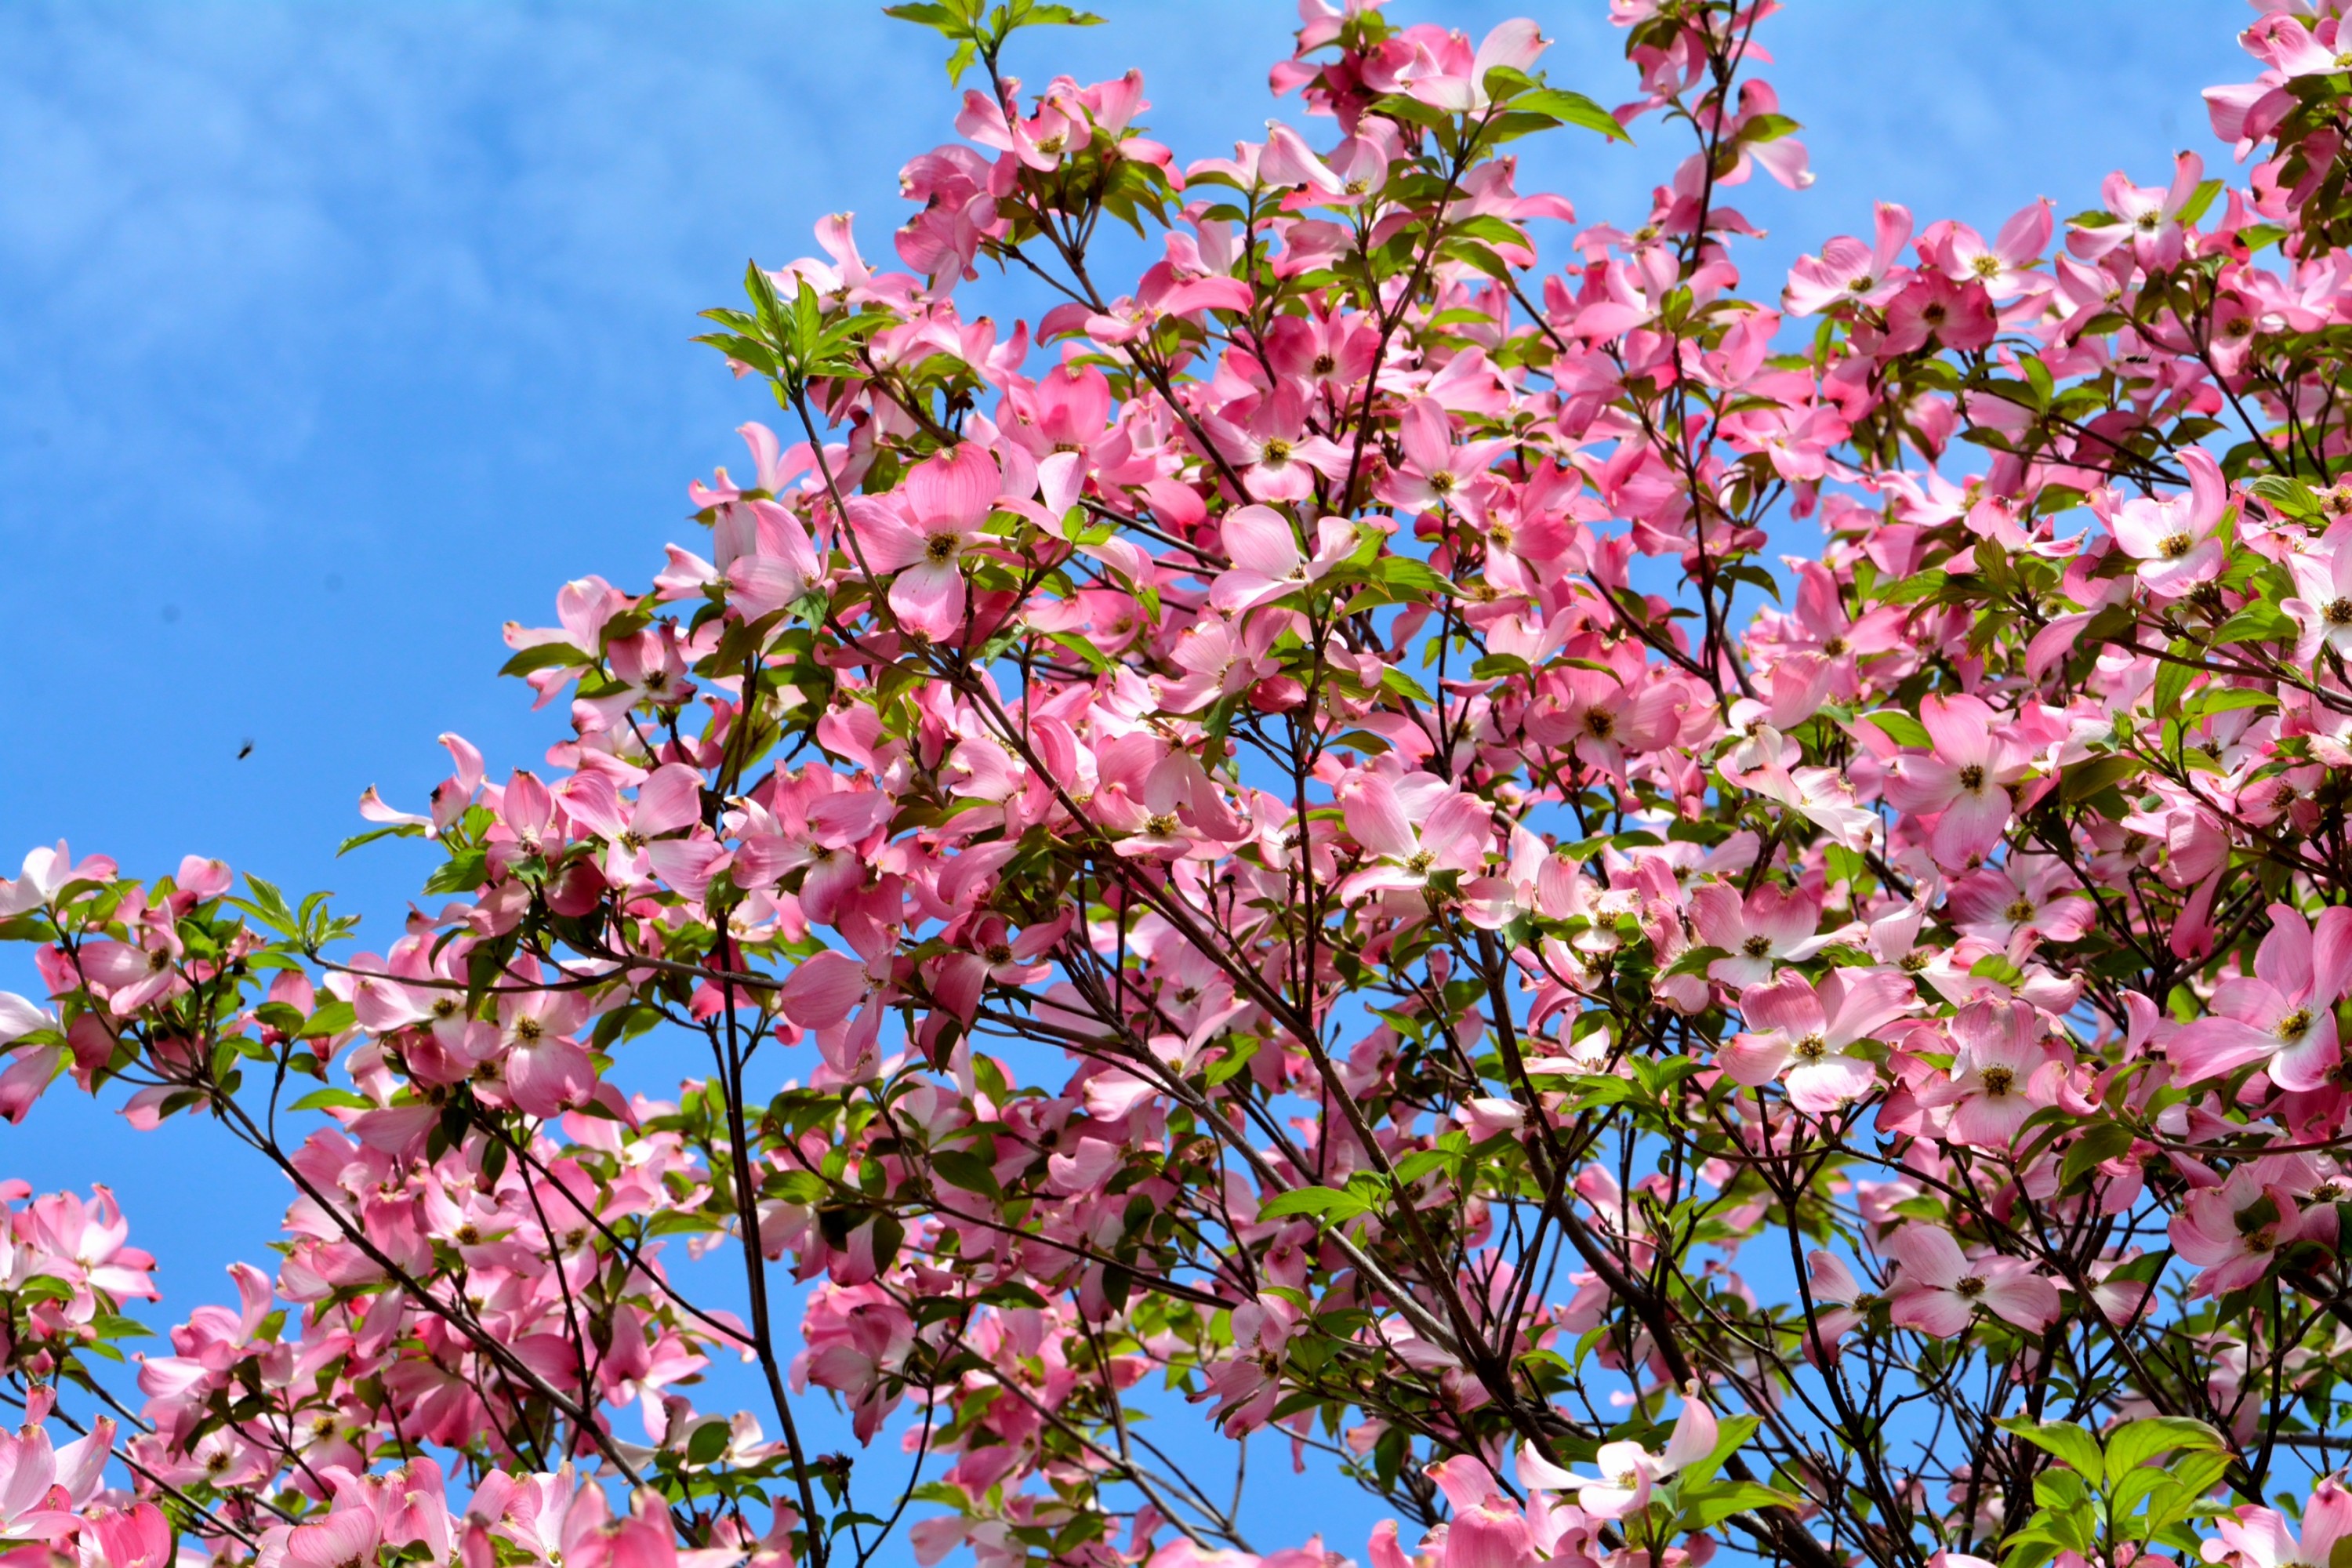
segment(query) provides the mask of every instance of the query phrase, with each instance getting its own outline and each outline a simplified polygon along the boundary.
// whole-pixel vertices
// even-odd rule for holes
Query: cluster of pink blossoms
[[[1702,1568],[1719,1550],[1807,1568],[2120,1568],[2149,1552],[2239,1568],[2325,1564],[2352,1520],[2340,1481],[2352,1291],[2338,1237],[2352,1139],[2352,88],[2338,1],[2266,0],[2243,39],[2262,75],[2207,95],[2242,184],[2181,153],[2158,184],[2115,175],[2082,214],[2028,201],[1992,235],[1885,205],[1755,296],[1736,264],[1743,182],[1811,183],[1755,39],[1773,0],[1614,0],[1640,91],[1612,111],[1547,83],[1537,24],[1466,36],[1312,0],[1272,87],[1313,121],[1190,163],[1141,133],[1142,76],[1025,91],[1003,67],[1022,29],[1087,20],[1061,5],[944,0],[894,8],[950,44],[961,140],[908,163],[895,270],[867,264],[845,214],[817,226],[822,256],[761,267],[703,341],[774,393],[777,423],[743,426],[751,466],[690,486],[700,526],[642,586],[567,583],[550,627],[508,627],[509,669],[570,722],[544,756],[493,765],[461,738],[423,811],[362,797],[368,834],[430,842],[425,896],[390,937],[200,857],[147,883],[57,845],[0,885],[0,937],[29,944],[41,994],[0,996],[0,1113],[19,1120],[65,1074],[145,1125],[199,1112],[291,1184],[280,1257],[115,1376],[150,1275],[108,1196],[40,1198],[0,1231],[0,1366],[29,1424],[0,1447],[0,1552],[7,1563],[558,1565],[862,1565],[902,1539],[921,1564],[1325,1568],[1322,1541],[1263,1552],[1239,1482],[1155,1435],[1184,1418],[1362,1485],[1395,1516],[1365,1547],[1376,1568]],[[1630,228],[1517,188],[1513,142],[1634,129],[1689,147]],[[1039,279],[1059,302],[1008,331],[966,304],[985,267]],[[1105,218],[1146,236],[1146,265],[1117,285],[1095,246]],[[669,1100],[620,1089],[623,1060],[684,1082]],[[731,1363],[757,1390],[738,1410],[707,1378]]]

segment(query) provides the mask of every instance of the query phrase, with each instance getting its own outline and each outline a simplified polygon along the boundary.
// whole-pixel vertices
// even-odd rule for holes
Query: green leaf
[[[499,674],[502,676],[519,676],[551,668],[590,665],[595,662],[589,654],[567,642],[551,641],[526,647],[517,652],[502,665]]]
[[[2133,1143],[2133,1135],[2127,1128],[2115,1122],[2101,1122],[2086,1128],[2068,1150],[2061,1163],[2062,1190],[2072,1187],[2076,1181],[2105,1162],[2127,1152]]]
[[[1526,659],[1517,655],[1504,654],[1488,654],[1476,660],[1472,668],[1472,679],[1482,680],[1501,679],[1531,673],[1531,668]]]
[[[1371,575],[1391,589],[1424,595],[1455,596],[1459,591],[1454,584],[1421,561],[1402,556],[1387,556],[1375,564]]]
[[[2089,1478],[2102,1478],[2105,1473],[2101,1447],[2095,1436],[2079,1424],[2059,1422],[2037,1423],[2023,1417],[2013,1417],[1998,1422],[1999,1426],[2053,1455],[2073,1469]]]
[[[1929,733],[1916,717],[1895,709],[1884,709],[1861,715],[1861,721],[1874,724],[1892,740],[1901,746],[1932,749],[1934,742]]]
[[[1513,110],[1545,115],[1560,124],[1578,126],[1631,144],[1633,139],[1610,112],[1590,98],[1570,90],[1546,87],[1517,97],[1512,102]]]
[[[2160,718],[2177,717],[2191,679],[2199,672],[2195,667],[2179,662],[2166,662],[2160,665],[2154,686],[2153,712]],[[2179,651],[2179,645],[2175,644],[2175,651]]]
[[[1241,1073],[1257,1054],[1261,1042],[1255,1037],[1243,1039],[1226,1050],[1223,1056],[1204,1069],[1203,1078],[1210,1087],[1221,1086]]]
[[[1002,1194],[989,1162],[968,1151],[936,1151],[931,1157],[931,1170],[940,1180],[956,1188],[987,1196],[992,1200],[1001,1199]]]
[[[299,941],[301,935],[299,924],[278,889],[272,884],[249,874],[247,879],[251,898],[247,899],[229,898],[226,901],[287,938]]]
[[[421,824],[402,823],[386,826],[358,834],[343,840],[337,850],[338,857],[352,849],[388,837],[423,837],[425,830]]]
[[[1087,637],[1076,633],[1049,633],[1046,639],[1076,655],[1090,668],[1098,673],[1108,672],[1114,667],[1113,662]]]
[[[2222,190],[2224,183],[2221,179],[2210,179],[2200,183],[2177,215],[2178,221],[2186,226],[2192,226],[2197,223]]]
[[[2144,765],[2138,758],[2126,754],[2115,754],[2092,759],[2067,770],[2061,775],[2060,793],[2062,799],[2070,804],[2087,799],[2137,774]]]
[[[298,1038],[313,1040],[331,1037],[353,1027],[357,1022],[352,1004],[331,997],[320,1002],[299,1031]]]
[[[1771,1488],[1754,1481],[1728,1481],[1696,1488],[1685,1487],[1679,1498],[1680,1528],[1690,1531],[1707,1530],[1738,1514],[1769,1508],[1796,1508],[1798,1500]]]
[[[333,1088],[317,1089],[295,1101],[289,1109],[296,1112],[337,1109],[369,1110],[376,1109],[374,1102],[353,1091]]]
[[[2255,600],[2248,604],[2217,628],[2209,640],[2213,647],[2248,641],[2291,641],[2299,638],[2300,627],[2294,618],[2267,600]]]
[[[2111,1487],[2126,1474],[2160,1456],[2179,1451],[2224,1453],[2228,1447],[2220,1432],[2201,1422],[2187,1417],[2149,1417],[2125,1423],[2112,1433],[2107,1439],[2104,1474]]]
[[[706,1467],[717,1460],[727,1448],[730,1436],[730,1425],[723,1419],[709,1419],[698,1425],[689,1436],[686,1456],[688,1463]]]
[[[1258,1214],[1259,1220],[1271,1220],[1307,1215],[1328,1222],[1347,1219],[1369,1212],[1371,1205],[1358,1194],[1309,1185],[1281,1194],[1261,1205]]]
[[[1381,685],[1384,689],[1406,700],[1425,705],[1433,704],[1434,700],[1419,683],[1402,670],[1391,665],[1382,671]]]
[[[2276,706],[2278,700],[2274,693],[2248,689],[2233,688],[2210,688],[2201,694],[2198,706],[2200,712],[2209,714],[2251,708]]]

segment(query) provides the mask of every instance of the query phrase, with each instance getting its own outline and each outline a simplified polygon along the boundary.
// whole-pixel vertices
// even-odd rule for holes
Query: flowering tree
[[[1738,184],[1811,178],[1751,42],[1771,0],[1615,0],[1640,94],[1612,112],[1544,82],[1533,23],[1468,38],[1315,0],[1272,85],[1330,123],[1187,164],[1140,133],[1141,77],[1024,93],[1003,53],[1019,28],[1090,19],[1030,0],[896,6],[948,43],[963,139],[908,163],[898,271],[867,267],[843,216],[818,226],[825,258],[754,267],[705,341],[775,393],[780,428],[746,425],[752,472],[690,487],[703,529],[642,587],[566,584],[552,628],[508,628],[509,669],[571,719],[542,761],[494,767],[460,738],[427,812],[362,811],[445,856],[394,939],[200,858],[144,883],[57,846],[0,886],[0,935],[29,945],[47,996],[0,998],[0,1110],[17,1120],[64,1074],[142,1124],[201,1116],[292,1184],[279,1258],[116,1378],[151,1267],[110,1199],[0,1187],[0,1355],[26,1424],[0,1447],[5,1562],[161,1564],[176,1548],[267,1564],[843,1564],[969,1550],[981,1563],[1320,1564],[1322,1545],[1249,1542],[1228,1468],[1160,1434],[1189,1398],[1227,1439],[1266,1429],[1384,1500],[1376,1568],[1704,1563],[1718,1549],[1804,1567],[2120,1566],[2139,1556],[2326,1568],[2352,1515],[2337,1480],[2352,1287],[2336,1246],[2352,1086],[2339,1038],[2351,993],[2352,405],[2352,22],[2280,0],[2243,38],[2262,75],[2206,95],[2247,184],[2207,178],[2197,155],[2062,224],[2037,202],[1993,237],[1893,208],[1798,265],[1774,305],[1739,292]],[[1572,227],[1567,199],[1516,189],[1513,142],[1650,125],[1691,147],[1638,228]],[[1061,301],[1008,333],[956,303],[984,265],[1030,274]],[[829,1398],[898,1457],[814,1452],[807,1402]],[[1107,219],[1144,236],[1148,266],[1107,283]],[[709,1403],[702,1370],[740,1357],[756,1407]]]

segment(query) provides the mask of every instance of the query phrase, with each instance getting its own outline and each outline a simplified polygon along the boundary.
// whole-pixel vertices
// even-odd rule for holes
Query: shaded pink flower
[[[2341,1059],[2334,1008],[2352,984],[2352,908],[2333,905],[2311,921],[2290,904],[2271,905],[2272,927],[2255,953],[2254,974],[2232,976],[2215,988],[2209,1013],[2175,1034],[2165,1050],[2187,1083],[2219,1077],[2252,1063],[2262,1063],[2280,1088],[2299,1091],[2322,1088]]]
[[[2183,1258],[2201,1268],[2190,1292],[2195,1296],[2225,1294],[2253,1283],[2267,1275],[2280,1250],[2299,1240],[2334,1246],[2337,1234],[2336,1207],[2330,1202],[2304,1206],[2278,1178],[2284,1174],[2274,1161],[2264,1160],[2238,1167],[2221,1185],[2195,1191],[2169,1223],[2169,1238]]]
[[[1997,1256],[1969,1258],[1947,1230],[1916,1224],[1901,1226],[1882,1246],[1898,1269],[1887,1296],[1890,1322],[1938,1338],[1953,1338],[1967,1330],[1979,1306],[2020,1328],[2037,1331],[2056,1319],[2063,1306],[2057,1286],[2020,1259]]]

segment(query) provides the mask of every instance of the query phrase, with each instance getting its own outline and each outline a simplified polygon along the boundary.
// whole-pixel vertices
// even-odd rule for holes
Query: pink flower
[[[25,855],[19,877],[13,880],[0,879],[0,919],[19,914],[48,905],[64,889],[77,882],[106,883],[117,875],[116,862],[104,856],[91,856],[78,863],[72,859],[67,842],[61,838],[54,847],[37,847]]]
[[[2042,1025],[2034,1009],[2025,1002],[1986,1000],[1971,1002],[1952,1018],[1949,1029],[1959,1047],[1948,1080],[1921,1092],[1923,1105],[1949,1108],[1948,1132],[1952,1141],[1970,1147],[2009,1149],[2033,1108],[2028,1087],[2047,1058],[2038,1043]]]
[[[1816,1305],[1804,1347],[1806,1357],[1819,1364],[1838,1359],[1840,1340],[1861,1321],[1865,1291],[1846,1264],[1831,1253],[1816,1250],[1808,1255],[1806,1267],[1809,1291]]]
[[[1867,1095],[1877,1082],[1876,1068],[1867,1059],[1849,1054],[1846,1048],[1909,1008],[1915,996],[1909,981],[1897,973],[1831,971],[1817,986],[1794,973],[1741,992],[1738,1006],[1750,1029],[1737,1036],[1723,1048],[1719,1058],[1726,1072],[1743,1086],[1760,1087],[1773,1082],[1786,1070],[1789,1102],[1811,1115],[1824,1115]]]
[[[1724,950],[1726,955],[1708,965],[1709,978],[1733,987],[1750,987],[1772,977],[1777,963],[1801,961],[1835,940],[1835,933],[1816,935],[1821,906],[1811,896],[1762,881],[1743,900],[1738,890],[1726,883],[1708,882],[1692,891],[1691,916],[1702,944]]]
[[[1508,444],[1491,440],[1455,445],[1449,415],[1433,398],[1423,397],[1409,405],[1400,421],[1398,437],[1404,461],[1392,470],[1378,489],[1378,498],[1398,507],[1418,510],[1450,510],[1468,518],[1475,525],[1483,524],[1484,513],[1472,482]]]
[[[1318,525],[1317,550],[1311,562],[1301,553],[1291,524],[1270,508],[1256,505],[1242,507],[1223,520],[1222,531],[1225,552],[1234,564],[1216,577],[1210,594],[1213,607],[1233,616],[1284,597],[1320,579],[1346,560],[1358,544],[1358,528],[1343,518],[1324,518]]]
[[[850,521],[869,568],[878,573],[898,573],[888,590],[889,606],[905,626],[937,640],[950,639],[962,622],[966,602],[962,560],[977,543],[1003,485],[996,464],[979,442],[968,441],[915,465],[906,475],[901,511],[863,498],[849,504]]]
[[[2197,1083],[2260,1061],[2278,1086],[2296,1092],[2322,1088],[2341,1061],[2334,1009],[2352,982],[2352,907],[2330,906],[2312,922],[2290,904],[2271,905],[2272,928],[2256,952],[2253,974],[2231,977],[2215,988],[2210,1014],[2179,1030],[2166,1049],[2186,1082]]]
[[[1878,306],[1895,297],[1912,275],[1895,263],[1912,235],[1913,219],[1907,208],[1883,202],[1876,207],[1874,245],[1866,248],[1861,240],[1843,235],[1827,242],[1819,257],[1803,257],[1794,265],[1782,300],[1790,314],[1809,316],[1839,305]]]
[[[2179,216],[2195,193],[2203,174],[2201,158],[2192,152],[2177,154],[2175,176],[2168,188],[2134,186],[2121,172],[2109,174],[2102,189],[2110,214],[2121,221],[2102,226],[2075,227],[2069,236],[2068,247],[2077,258],[2096,261],[2128,242],[2141,267],[2152,268],[2175,266],[2187,249]]]
[[[2222,1295],[2254,1283],[2267,1274],[2280,1250],[2297,1241],[2315,1241],[2333,1247],[2338,1232],[2335,1205],[2325,1202],[2301,1208],[2291,1190],[2275,1179],[2282,1174],[2273,1160],[2238,1166],[2221,1185],[2194,1192],[2169,1223],[2170,1238],[2182,1258],[2202,1268],[2192,1288],[2192,1295]]]
[[[1451,34],[1439,50],[1420,55],[1410,68],[1398,73],[1398,84],[1410,97],[1449,112],[1477,112],[1492,102],[1486,87],[1486,73],[1501,66],[1524,72],[1550,44],[1533,21],[1522,18],[1505,21],[1489,30],[1473,55],[1465,37]]]
[[[2119,547],[2140,563],[2137,577],[2150,592],[2165,599],[2176,598],[2219,574],[2223,560],[2221,542],[2210,536],[2228,506],[2228,488],[2211,457],[2193,447],[2179,456],[2191,479],[2189,491],[2161,499],[2137,498],[2125,503],[2106,520]]]
[[[2352,654],[2352,531],[2340,524],[2330,530],[2326,549],[2289,555],[2287,563],[2298,589],[2298,596],[2284,601],[2279,607],[2303,626],[2304,633],[2295,654],[2299,662],[2315,663],[2323,647],[2340,658]]]
[[[2218,1521],[2218,1539],[2203,1542],[2202,1556],[2208,1563],[2220,1563],[2233,1558],[2242,1568],[2302,1568],[2305,1565],[2326,1565],[2334,1561],[2338,1543],[2352,1534],[2352,1494],[2332,1475],[2318,1481],[2304,1511],[2299,1535],[2281,1514],[2270,1509],[2243,1504]]]
[[[1395,783],[1379,774],[1364,774],[1343,784],[1340,796],[1348,829],[1374,862],[1349,877],[1339,889],[1343,901],[1390,889],[1417,889],[1426,886],[1434,872],[1480,869],[1493,832],[1492,807],[1476,796],[1455,790],[1429,773],[1415,773]]]
[[[1922,700],[1919,717],[1934,744],[1932,755],[1905,752],[1887,766],[1885,786],[1885,798],[1901,811],[1936,817],[1930,845],[1938,866],[1966,866],[1982,858],[2002,838],[2013,804],[2008,787],[2031,771],[2021,748],[2000,732],[1993,710],[1979,697],[1929,695]]]
[[[1993,300],[2013,300],[2031,287],[2048,285],[2028,269],[2046,250],[2053,232],[2053,211],[2045,198],[2028,205],[2008,218],[1990,247],[1973,228],[1961,223],[1948,226],[1931,252],[1954,281],[1973,281],[1983,286]]]
[[[2080,893],[2081,879],[2071,868],[2053,856],[2013,856],[1997,867],[1985,867],[1963,879],[1951,889],[1947,906],[1949,917],[1961,934],[2005,948],[2018,932],[2028,931],[2051,942],[2070,942],[2079,939],[2095,921],[2095,906]]]
[[[1626,1440],[1601,1445],[1595,1458],[1598,1478],[1581,1478],[1553,1465],[1523,1446],[1517,1460],[1518,1479],[1528,1488],[1553,1491],[1575,1489],[1581,1510],[1596,1519],[1622,1520],[1640,1513],[1647,1505],[1654,1484],[1714,1454],[1718,1441],[1718,1424],[1710,1407],[1696,1398],[1686,1401],[1664,1452],[1654,1456],[1638,1444]]]
[[[2019,1259],[1995,1255],[1970,1260],[1946,1229],[1913,1224],[1902,1226],[1882,1245],[1898,1270],[1887,1297],[1890,1322],[1941,1339],[1956,1338],[1969,1327],[1979,1305],[2019,1328],[2038,1331],[2058,1317],[2062,1304],[2058,1288]]]
[[[1307,404],[1297,384],[1286,381],[1256,404],[1240,426],[1220,417],[1208,425],[1224,456],[1238,468],[1250,497],[1260,501],[1304,502],[1313,493],[1315,478],[1339,479],[1348,471],[1349,453],[1328,439],[1307,430]]]
[[[563,809],[577,824],[606,841],[600,869],[610,882],[622,888],[642,883],[657,875],[675,885],[707,879],[719,850],[707,837],[681,840],[671,836],[699,826],[702,809],[701,777],[694,768],[672,762],[656,770],[638,785],[635,802],[624,802],[604,774],[581,773],[565,781],[559,795]],[[528,834],[546,831],[537,820],[523,826]]]

